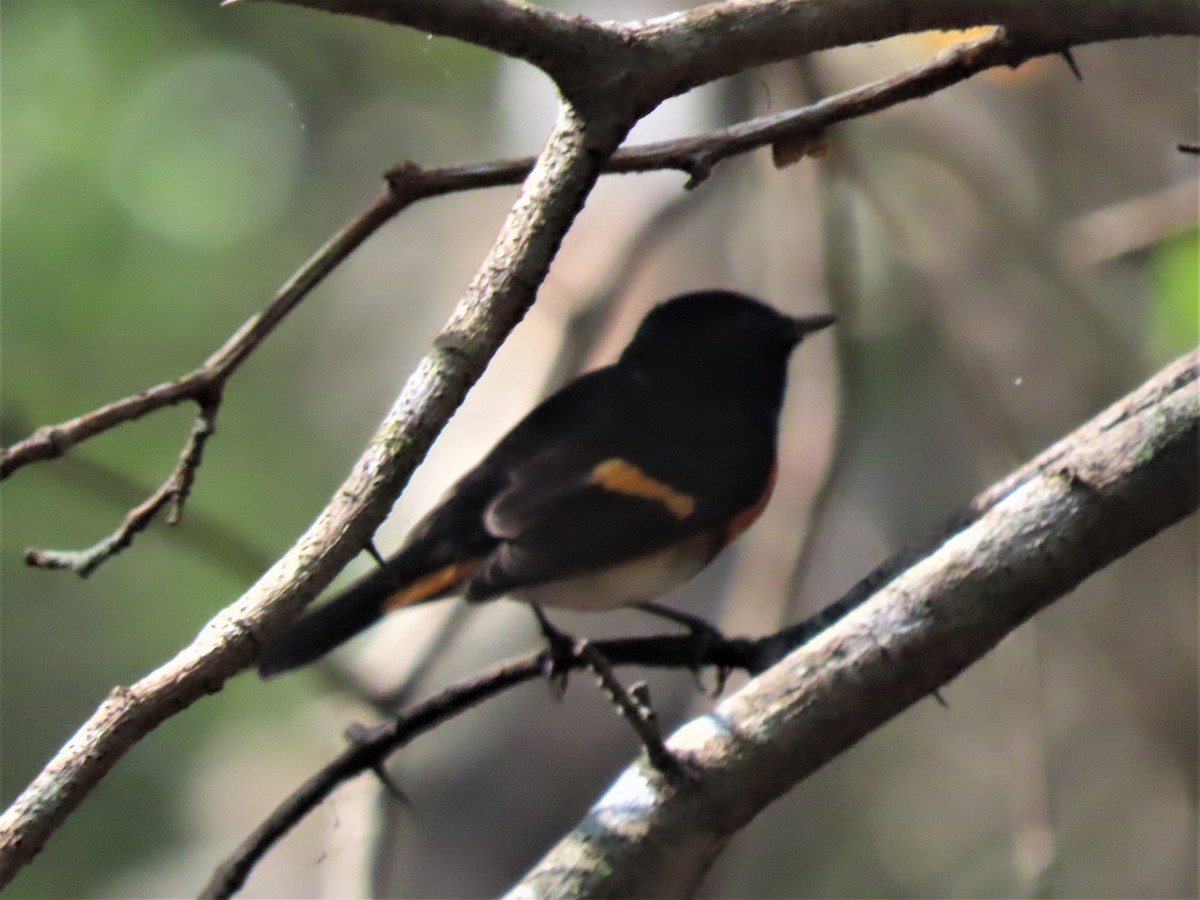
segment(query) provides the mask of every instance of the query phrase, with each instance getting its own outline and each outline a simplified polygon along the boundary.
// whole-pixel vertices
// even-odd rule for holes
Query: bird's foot
[[[542,667],[542,674],[546,679],[556,700],[561,700],[566,690],[569,674],[578,659],[577,640],[553,625],[539,606],[535,604],[530,604],[538,623],[541,633],[547,644],[547,652]]]
[[[733,642],[717,628],[702,618],[685,613],[654,603],[642,603],[637,605],[639,609],[681,625],[687,629],[691,655],[691,661],[689,668],[699,690],[714,697],[719,696],[723,691],[731,670],[728,666],[720,665],[714,666],[715,682],[710,690],[704,683],[700,673],[712,655],[712,651],[716,648],[728,646]]]

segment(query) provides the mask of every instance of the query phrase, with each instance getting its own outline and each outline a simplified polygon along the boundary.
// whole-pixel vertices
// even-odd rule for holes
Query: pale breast
[[[514,593],[521,599],[543,605],[587,612],[606,611],[637,603],[653,601],[689,580],[705,567],[719,548],[712,535],[702,534],[660,551],[603,570],[523,588]]]

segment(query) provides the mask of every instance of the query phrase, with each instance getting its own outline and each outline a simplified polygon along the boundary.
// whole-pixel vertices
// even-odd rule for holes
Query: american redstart
[[[591,612],[647,603],[692,578],[759,516],[774,485],[777,434],[789,355],[804,337],[835,322],[831,314],[793,319],[752,298],[723,290],[687,294],[661,303],[647,315],[616,363],[579,377],[541,403],[500,440],[476,467],[463,476],[413,529],[403,547],[384,564],[332,600],[303,616],[266,649],[259,666],[264,677],[309,663],[376,622],[389,611],[456,594],[474,603],[509,594],[533,604],[541,622],[540,604]]]

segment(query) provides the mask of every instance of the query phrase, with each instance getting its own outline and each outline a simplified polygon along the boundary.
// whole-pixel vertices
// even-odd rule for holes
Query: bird
[[[530,603],[548,639],[555,635],[542,606],[595,612],[635,605],[690,625],[701,620],[654,604],[656,599],[692,578],[750,526],[767,504],[775,483],[779,423],[791,353],[805,337],[834,323],[833,314],[794,318],[753,297],[726,290],[707,290],[680,295],[652,307],[615,363],[579,376],[541,402],[521,420],[418,521],[398,551],[331,600],[307,612],[266,645],[258,665],[264,678],[309,664],[377,622],[388,612],[450,596],[461,596],[473,604],[507,595]]]

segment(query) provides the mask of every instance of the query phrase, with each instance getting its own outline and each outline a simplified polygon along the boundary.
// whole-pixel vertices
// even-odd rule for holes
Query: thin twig
[[[520,182],[531,171],[533,157],[473,165],[427,169],[411,162],[401,163],[387,173],[388,191],[342,229],[301,268],[263,311],[251,319],[199,368],[185,376],[61,424],[39,428],[32,436],[7,449],[0,459],[0,480],[27,463],[60,456],[73,446],[120,423],[136,419],[156,409],[188,400],[215,396],[217,406],[225,382],[287,314],[344,259],[382,225],[415,202],[435,196]],[[675,169],[689,174],[688,188],[705,180],[720,161],[773,143],[819,136],[828,126],[928,94],[996,65],[1017,65],[1029,55],[1014,46],[1000,28],[984,37],[958,45],[903,73],[831,97],[807,107],[757,119],[697,137],[645,145],[615,153],[604,170],[613,174]],[[189,489],[197,467],[182,464],[158,492],[130,513],[117,532],[85,551],[28,551],[26,562],[48,568],[69,568],[84,576],[130,543],[169,502],[174,504],[173,520],[178,521],[180,485]]]
[[[328,241],[283,287],[267,307],[249,320],[201,366],[189,374],[63,423],[37,429],[31,436],[6,449],[0,459],[0,480],[30,462],[56,458],[82,441],[155,410],[189,400],[200,402],[203,410],[196,423],[215,418],[225,382],[298,303],[377,229],[416,201],[441,195],[520,182],[531,171],[533,157],[427,170],[410,161],[399,164],[387,173],[388,190]],[[852,89],[803,108],[761,118],[697,137],[644,145],[615,153],[604,170],[613,174],[675,169],[689,174],[689,189],[706,179],[720,161],[767,145],[820,135],[828,126],[931,93],[996,65],[1016,65],[1029,55],[1014,47],[999,28],[988,36],[953,47],[931,60],[898,75]],[[199,463],[198,442],[194,429],[180,465],[163,486],[144,503],[130,512],[117,531],[91,548],[81,551],[27,551],[26,561],[33,566],[71,569],[85,576],[125,547],[167,504],[173,504],[172,521],[177,521]]]
[[[0,481],[27,463],[60,457],[78,443],[125,422],[132,421],[158,409],[192,400],[201,408],[173,474],[149,499],[131,511],[114,534],[84,551],[26,551],[26,561],[31,565],[53,568],[67,568],[85,576],[131,543],[135,535],[148,526],[161,509],[171,506],[170,523],[178,523],[195,478],[205,443],[213,435],[226,381],[298,303],[344,259],[402,207],[399,200],[389,191],[326,242],[279,291],[269,305],[249,320],[198,368],[183,376],[61,424],[39,428],[31,436],[6,449],[0,459]]]
[[[551,657],[549,649],[504,661],[448,687],[407,710],[394,719],[371,728],[357,729],[354,742],[299,787],[217,868],[200,897],[229,897],[243,885],[251,869],[281,837],[333,792],[337,786],[381,764],[393,752],[446,721],[515,686],[542,677]],[[697,664],[696,645],[687,634],[596,641],[592,646],[613,666],[637,665],[664,668],[691,668]],[[759,671],[763,642],[744,639],[730,639],[704,646],[700,664],[742,669],[752,673]],[[585,656],[576,651],[564,664],[575,670],[590,666]]]
[[[1165,420],[1165,406],[1191,403],[1190,418],[1185,415],[1175,430],[1185,436],[1174,443],[1172,453],[1192,456],[1176,474],[1190,486],[1191,494],[1172,499],[1178,509],[1161,517],[1159,528],[1195,505],[1196,384],[1200,374],[1200,359],[1195,352],[1180,360],[981,494],[926,541],[894,555],[823,610],[772,635],[754,639],[715,638],[698,647],[691,634],[595,641],[593,646],[613,666],[632,665],[690,669],[700,664],[759,674],[864,603],[883,586],[943,545],[948,535],[959,534],[1021,488],[1037,479],[1055,478],[1071,455],[1085,454],[1123,428],[1143,435],[1142,423],[1124,426],[1130,419]],[[343,782],[373,768],[412,739],[497,694],[543,675],[550,658],[549,649],[503,662],[448,687],[390,721],[358,733],[358,740],[294,791],[217,869],[202,896],[228,897],[242,885],[250,870],[271,846]],[[571,670],[590,665],[578,646],[565,663]],[[855,710],[846,709],[847,721],[855,718]],[[954,576],[953,567],[945,575]]]
[[[585,639],[576,642],[575,655],[583,659],[596,677],[600,686],[622,716],[631,726],[641,741],[651,764],[666,777],[671,778],[681,775],[683,770],[680,761],[668,751],[665,745],[644,684],[639,692],[642,696],[636,697],[627,691],[616,676],[611,664],[593,642]]]
[[[397,203],[390,193],[385,193],[332,237],[283,285],[269,304],[245,323],[198,368],[172,381],[161,384],[62,423],[39,428],[27,438],[5,449],[0,459],[0,479],[6,478],[18,469],[30,463],[59,457],[76,445],[117,425],[138,419],[150,412],[189,401],[203,405],[215,401],[219,405],[219,392],[230,376],[298,303],[359,245],[394,215]]]
[[[1196,225],[1197,215],[1197,198],[1200,194],[1200,182],[1190,179],[1147,194],[1137,196],[1087,213],[1070,222],[1064,230],[1062,241],[1063,255],[1070,266],[1078,268],[1088,267],[1115,260],[1127,254],[1141,251]]]
[[[187,525],[179,535],[180,546],[198,554],[243,580],[253,580],[270,565],[273,557],[223,520],[200,509],[189,509]],[[74,456],[66,459],[51,471],[51,476],[76,489],[93,496],[108,506],[124,510],[137,505],[150,492],[145,484],[113,467],[81,456]]]
[[[215,421],[220,399],[215,399],[201,408],[175,469],[165,482],[145,501],[131,510],[124,518],[118,529],[92,547],[81,551],[61,551],[30,548],[25,551],[24,560],[31,566],[50,569],[68,569],[83,577],[90,575],[98,566],[130,545],[135,535],[148,527],[162,509],[169,507],[168,524],[175,525],[179,523],[208,439],[215,433]]]

